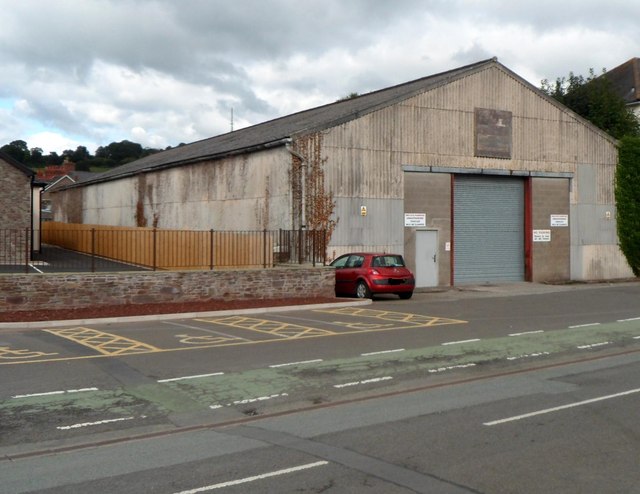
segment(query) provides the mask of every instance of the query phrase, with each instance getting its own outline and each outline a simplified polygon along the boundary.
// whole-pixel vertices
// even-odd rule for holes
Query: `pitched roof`
[[[5,152],[0,151],[0,160],[4,161],[10,165],[22,172],[29,177],[32,178],[35,176],[35,172],[25,165],[19,162],[11,156]]]
[[[492,58],[451,70],[405,83],[282,117],[235,131],[174,148],[148,156],[105,172],[78,185],[83,185],[112,180],[149,171],[182,165],[285,144],[291,137],[310,132],[319,131],[345,123],[408,98],[496,64],[497,60]]]
[[[461,67],[405,83],[296,113],[238,130],[160,152],[110,170],[70,187],[80,187],[95,183],[113,180],[142,173],[240,154],[287,144],[294,137],[331,128],[356,119],[414,96],[447,84],[491,67],[497,67],[518,80],[552,104],[572,113],[574,117],[591,126],[595,131],[608,138],[614,139],[505,67],[495,57]]]
[[[619,96],[623,98],[626,103],[636,103],[640,101],[640,58],[635,57],[605,73],[605,77],[610,81],[614,90]]]

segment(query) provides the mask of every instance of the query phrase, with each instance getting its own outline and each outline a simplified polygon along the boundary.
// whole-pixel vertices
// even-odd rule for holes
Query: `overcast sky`
[[[220,0],[0,0],[0,145],[19,139],[47,154],[84,145],[93,154],[98,146],[127,139],[155,149],[190,142],[231,131],[231,111],[235,129],[331,102],[352,92],[364,93],[494,57],[539,88],[541,79],[553,80],[570,72],[587,75],[589,70],[611,69],[640,54],[640,1],[632,0]]]

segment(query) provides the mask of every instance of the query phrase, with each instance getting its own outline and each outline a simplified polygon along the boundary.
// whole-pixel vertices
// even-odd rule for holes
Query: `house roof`
[[[640,102],[640,58],[635,57],[605,73],[605,77],[610,81],[614,90],[627,104]]]
[[[568,111],[571,111],[499,63],[495,57],[430,76],[296,113],[238,130],[160,152],[110,170],[70,187],[77,187],[121,178],[147,172],[230,156],[287,144],[296,136],[324,130],[351,121],[419,94],[481,71],[496,66],[552,103]],[[597,131],[610,138],[607,134],[594,127]],[[590,124],[576,114],[576,118]]]
[[[4,161],[10,165],[22,172],[27,176],[31,178],[35,177],[35,172],[29,168],[25,165],[19,162],[11,156],[5,152],[0,151],[0,160]]]
[[[99,174],[93,172],[79,171],[74,170],[66,174],[56,176],[49,180],[47,182],[45,189],[47,191],[56,188],[60,188],[65,185],[64,182],[77,183],[91,179]]]
[[[319,131],[342,124],[444,84],[497,63],[496,59],[492,58],[451,70],[405,83],[296,113],[238,130],[160,152],[118,167],[103,173],[92,179],[82,181],[82,185],[112,180],[149,171],[182,165],[285,144],[292,137],[305,133]]]

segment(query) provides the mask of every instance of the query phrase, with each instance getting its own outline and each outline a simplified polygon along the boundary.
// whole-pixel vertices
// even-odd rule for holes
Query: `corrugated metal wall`
[[[454,181],[454,284],[467,283],[482,283],[498,281],[524,281],[524,184],[522,179],[507,177],[489,177],[466,175],[456,175]]]
[[[327,157],[326,172],[327,187],[338,198],[356,198],[360,200],[396,201],[403,198],[403,182],[402,165],[457,168],[503,170],[507,172],[572,174],[570,200],[573,205],[583,203],[581,196],[595,195],[595,203],[614,209],[613,177],[617,160],[615,141],[563,107],[547,99],[537,90],[496,65],[479,72],[329,130],[324,135],[324,150]],[[512,159],[483,158],[474,156],[474,116],[478,107],[512,112]],[[343,249],[361,244],[358,231],[352,229],[354,210],[343,208],[339,201],[335,213],[340,219],[330,245]],[[574,267],[594,264],[580,256],[589,255],[587,250],[575,248],[576,239],[572,237],[572,275],[582,280],[588,273]],[[398,228],[396,216],[375,224],[378,229],[395,232]],[[579,170],[585,166],[593,166],[596,172],[592,180],[581,180]],[[585,222],[592,220],[579,208],[573,208],[571,221]],[[616,263],[624,265],[624,259],[619,259]]]
[[[170,229],[217,230],[236,230],[291,229],[291,195],[288,176],[291,157],[284,147],[252,154],[168,169],[86,187],[83,195],[81,217],[72,219],[66,213],[71,207],[53,208],[58,214],[55,219],[59,221],[122,226],[153,226]]]

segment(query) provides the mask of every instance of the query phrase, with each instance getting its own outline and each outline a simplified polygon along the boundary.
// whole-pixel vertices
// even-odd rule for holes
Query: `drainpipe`
[[[303,229],[306,227],[306,199],[305,188],[307,169],[307,159],[301,154],[291,148],[290,143],[286,144],[286,148],[291,155],[301,160],[301,203],[300,228]]]

